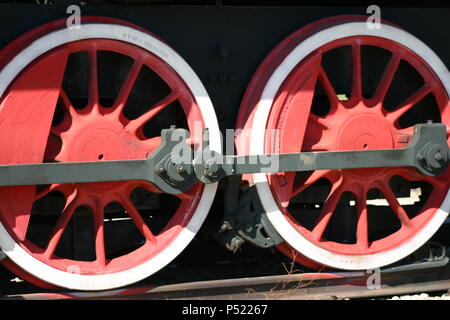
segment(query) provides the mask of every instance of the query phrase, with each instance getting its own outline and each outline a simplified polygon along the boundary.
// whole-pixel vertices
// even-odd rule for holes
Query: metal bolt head
[[[416,158],[419,162],[423,162],[425,159],[423,155],[419,153],[420,154],[417,154]]]
[[[221,233],[225,232],[226,231],[232,230],[232,228],[230,224],[226,221],[225,221],[220,228],[218,232]]]
[[[434,157],[436,161],[440,161],[443,160],[443,157],[441,153],[439,152],[437,153],[436,153]]]
[[[164,167],[160,166],[159,166],[155,168],[156,173],[159,174],[163,174],[165,171]]]
[[[245,241],[245,240],[238,236],[235,236],[231,241],[229,245],[232,251],[236,252],[237,250],[241,248]]]
[[[182,174],[186,172],[186,170],[184,166],[180,164],[181,165],[177,165],[176,170],[178,174]]]
[[[210,159],[208,160],[206,160],[204,166],[204,175],[209,178],[213,177],[219,170],[219,166],[214,160]]]

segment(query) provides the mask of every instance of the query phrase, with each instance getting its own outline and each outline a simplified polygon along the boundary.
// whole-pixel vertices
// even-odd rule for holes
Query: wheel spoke
[[[446,190],[447,186],[446,182],[439,179],[439,176],[435,177],[423,175],[419,173],[416,169],[410,168],[402,168],[399,172],[398,170],[398,175],[402,177],[407,180],[414,181],[420,181],[425,182],[430,184],[434,187],[442,190]]]
[[[50,192],[57,191],[61,192],[65,197],[66,199],[74,192],[75,188],[73,184],[53,184],[48,187],[44,189],[39,192],[36,192],[35,198],[35,202],[36,201],[40,199],[50,193]]]
[[[67,131],[71,124],[71,120],[70,117],[66,114],[65,114],[61,122],[55,126],[52,126],[50,129],[50,134],[51,134],[56,137],[58,137],[60,136],[62,132]]]
[[[307,127],[309,138],[303,141],[302,150],[315,151],[325,151],[330,149],[333,145],[330,145],[330,141],[329,137],[327,133],[329,132],[325,126],[332,125],[327,122],[327,120],[325,119],[312,114],[311,113]],[[299,152],[299,150],[294,152]]]
[[[401,54],[393,53],[387,66],[381,78],[378,86],[372,99],[376,103],[380,103],[384,100],[387,93],[392,83],[394,76],[395,75],[399,65],[402,58]]]
[[[386,119],[389,121],[394,124],[398,121],[401,116],[403,115],[429,93],[432,91],[432,86],[426,84],[423,86],[415,92],[402,103],[401,103],[399,107],[394,110],[386,115]]]
[[[325,129],[331,128],[330,127],[330,125],[325,118],[320,117],[312,113],[309,116],[309,120],[316,124],[316,125],[320,126]]]
[[[361,63],[361,44],[357,42],[352,45],[352,59],[353,63],[352,78],[352,88],[351,99],[352,103],[362,100],[362,86]]]
[[[321,141],[317,143],[312,145],[308,148],[310,152],[326,151],[330,149],[331,147],[327,142]]]
[[[132,219],[135,225],[144,238],[154,244],[156,243],[156,239],[155,237],[149,228],[146,224],[144,220],[139,213],[132,202],[127,197],[123,196],[119,199],[121,204],[128,214]]]
[[[78,116],[75,108],[74,108],[72,103],[70,99],[64,89],[60,89],[59,97],[58,101],[62,102],[62,106],[64,111],[63,117],[60,123],[59,122],[56,126],[52,126],[50,130],[50,133],[58,137],[61,133],[69,128],[72,120],[71,119],[75,118]]]
[[[57,223],[51,236],[48,244],[45,250],[44,254],[47,258],[53,255],[64,231],[73,215],[74,211],[80,205],[79,198],[75,190],[67,199],[66,204],[63,210],[58,219]]]
[[[72,103],[70,99],[64,89],[61,88],[59,96],[62,103],[63,108],[64,106],[64,111],[72,117],[72,118],[76,116],[77,115]]]
[[[365,188],[360,187],[356,193],[356,200],[357,222],[356,237],[358,245],[365,249],[369,248],[368,227],[368,222],[367,201],[367,197]]]
[[[99,100],[98,78],[97,59],[97,48],[93,45],[88,51],[88,105],[91,107],[98,104]]]
[[[144,125],[166,107],[179,98],[179,91],[172,91],[172,92],[156,104],[149,110],[136,119],[132,120],[126,125],[125,129],[129,132],[135,132]]]
[[[332,113],[336,110],[338,105],[340,102],[338,98],[335,90],[330,80],[323,67],[320,67],[318,77],[327,96],[329,100],[330,104],[330,113]]]
[[[138,185],[138,187],[140,187],[152,193],[162,193],[156,186],[151,183],[147,181],[140,181]]]
[[[294,197],[309,187],[317,181],[322,178],[329,177],[332,171],[333,170],[317,170],[312,173],[312,174],[308,176],[306,180],[299,182],[294,184],[293,189],[291,193],[291,198]]]
[[[390,187],[390,186],[383,182],[380,186],[380,190],[386,199],[392,209],[403,226],[408,227],[410,226],[410,220],[406,212],[397,199],[397,198],[394,193]]]
[[[143,59],[136,59],[133,64],[124,82],[123,83],[119,93],[116,99],[113,107],[114,111],[119,115],[121,114],[126,103],[130,95],[135,83],[138,76],[142,68],[143,64]]]
[[[96,262],[102,265],[106,265],[106,252],[105,248],[104,225],[104,206],[103,202],[99,199],[94,199],[91,205],[94,223],[95,245],[96,258]]]
[[[343,193],[343,187],[341,183],[337,183],[332,185],[333,186],[326,200],[321,213],[317,220],[314,228],[312,231],[312,235],[313,239],[317,240],[321,239],[329,223],[333,213]]]

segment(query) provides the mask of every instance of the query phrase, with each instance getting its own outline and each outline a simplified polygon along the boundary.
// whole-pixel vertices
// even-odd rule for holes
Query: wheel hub
[[[387,120],[377,110],[370,109],[364,106],[354,108],[356,109],[351,112],[345,109],[340,114],[345,114],[345,119],[342,123],[336,136],[336,144],[334,150],[342,151],[351,150],[365,150],[388,149],[394,148],[392,129]],[[357,178],[372,178],[378,176],[386,171],[386,168],[373,168],[369,169],[352,169],[343,171]],[[334,122],[334,118],[338,118],[338,116],[330,117],[330,122]]]
[[[89,117],[88,119],[80,121],[74,120],[70,129],[61,136],[63,148],[72,151],[63,155],[61,160],[74,162],[79,161],[119,160],[123,159],[140,158],[145,157],[146,151],[139,145],[139,141],[137,137],[125,131],[123,125],[118,121],[109,116],[105,116]]]
[[[59,161],[70,162],[119,160],[143,158],[152,150],[145,150],[137,137],[131,133],[124,130],[124,127],[120,121],[110,113],[104,114],[99,113],[96,107],[88,114],[79,114],[73,116],[70,129],[61,134],[61,138],[63,147],[61,154],[57,157]],[[104,182],[102,183],[84,183],[76,184],[76,188],[81,195],[90,196],[104,198],[118,192],[124,191],[124,182]],[[75,115],[75,111],[71,114]]]
[[[358,115],[349,117],[347,121],[342,126],[337,136],[337,150],[341,151],[348,150],[360,150],[383,149],[389,149],[394,147],[392,141],[392,136],[390,128],[388,125],[386,120],[381,118],[375,114],[367,113],[362,113]]]

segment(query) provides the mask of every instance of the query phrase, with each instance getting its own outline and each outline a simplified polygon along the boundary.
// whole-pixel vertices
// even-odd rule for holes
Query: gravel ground
[[[388,300],[450,300],[450,293],[445,294],[438,296],[431,295],[424,293],[420,294],[410,295],[399,296],[395,296],[391,298],[387,299]]]

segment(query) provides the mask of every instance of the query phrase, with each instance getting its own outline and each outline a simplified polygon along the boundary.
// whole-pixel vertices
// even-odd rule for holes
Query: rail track
[[[312,273],[293,274],[245,278],[191,282],[159,286],[149,286],[98,292],[67,292],[55,293],[47,292],[2,296],[1,300],[35,300],[58,299],[109,300],[324,300],[372,298],[408,294],[428,292],[443,292],[450,289],[450,265],[447,258],[440,261],[419,263],[380,270],[378,275],[370,272],[354,272]],[[379,279],[379,283],[374,282],[375,277]]]
[[[448,239],[450,224],[446,223],[430,242],[415,253],[396,264],[380,269],[352,272],[322,270],[318,271],[302,268],[276,251],[271,252],[252,246],[246,246],[234,254],[221,248],[215,241],[198,240],[171,265],[157,274],[132,286],[118,289],[92,292],[63,290],[59,291],[46,290],[23,282],[15,284],[11,284],[11,274],[2,273],[0,300],[66,300],[188,300],[193,301],[212,300],[330,300],[355,299],[372,299],[420,293],[444,293],[450,290],[450,269]],[[206,248],[210,252],[214,253],[205,258],[203,252]]]

